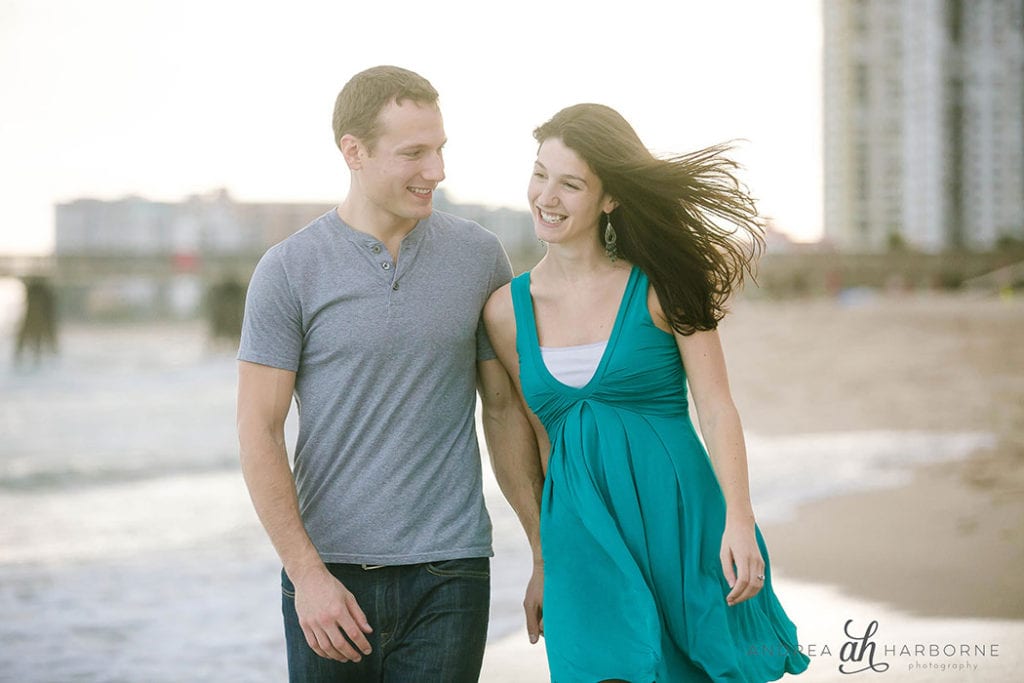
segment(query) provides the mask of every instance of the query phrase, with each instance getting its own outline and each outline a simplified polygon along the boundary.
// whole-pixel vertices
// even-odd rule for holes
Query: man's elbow
[[[240,456],[244,459],[248,453],[261,452],[265,447],[282,448],[285,444],[284,426],[283,421],[270,421],[263,419],[259,419],[249,415],[240,414],[236,420],[236,426],[240,451]]]
[[[490,429],[501,428],[509,423],[511,419],[511,402],[499,396],[497,397],[490,397],[482,400],[482,411],[481,409],[483,423]]]
[[[514,409],[518,398],[511,383],[505,376],[506,381],[497,381],[493,378],[489,378],[489,381],[481,381],[478,385],[478,391],[481,398],[482,410],[485,417],[495,418],[507,415],[509,411]]]

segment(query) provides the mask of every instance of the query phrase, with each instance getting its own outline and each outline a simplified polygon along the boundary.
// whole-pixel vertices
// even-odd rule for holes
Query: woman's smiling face
[[[538,238],[546,242],[563,244],[586,239],[599,241],[598,230],[600,215],[612,211],[616,202],[604,193],[601,181],[582,158],[558,138],[548,138],[541,143],[528,188],[528,198],[533,216],[535,229]]]

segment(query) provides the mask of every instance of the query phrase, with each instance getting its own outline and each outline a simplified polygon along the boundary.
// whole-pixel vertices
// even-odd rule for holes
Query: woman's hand
[[[765,563],[756,540],[754,518],[750,516],[741,518],[727,517],[725,530],[722,539],[720,557],[725,578],[732,589],[726,598],[728,605],[733,606],[753,597],[760,591],[764,584]]]

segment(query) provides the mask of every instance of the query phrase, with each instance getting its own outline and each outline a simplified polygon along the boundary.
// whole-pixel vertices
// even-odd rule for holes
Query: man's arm
[[[285,570],[295,587],[296,612],[309,645],[319,656],[340,661],[360,661],[361,655],[345,638],[341,630],[367,655],[371,650],[364,634],[372,631],[354,596],[328,571],[306,531],[300,516],[297,495],[285,445],[284,425],[291,403],[295,381],[294,372],[248,362],[239,361],[237,420],[242,472],[257,514],[281,559]]]
[[[478,382],[482,405],[484,431],[493,469],[500,488],[519,518],[531,547],[534,567],[524,601],[530,641],[536,643],[542,631],[543,564],[539,528],[540,504],[544,475],[538,442],[544,429],[532,419],[523,403],[520,390],[511,376],[518,376],[518,365],[514,346],[515,330],[508,285],[494,292],[485,309],[484,316],[487,332],[499,359],[478,362]]]
[[[533,571],[524,600],[530,642],[536,643],[542,631],[543,569],[539,531],[540,503],[543,479],[535,434],[526,415],[517,391],[500,361],[494,360],[478,362],[478,384],[482,402],[483,428],[493,470],[502,492],[517,515],[527,535],[533,557]]]
[[[482,402],[483,427],[493,469],[500,488],[519,518],[526,532],[532,551],[537,559],[540,555],[539,520],[540,499],[543,481],[536,437],[523,408],[516,389],[500,361],[494,359],[478,363],[478,386]]]

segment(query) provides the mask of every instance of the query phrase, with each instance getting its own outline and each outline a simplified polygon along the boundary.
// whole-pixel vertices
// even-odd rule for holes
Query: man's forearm
[[[249,436],[242,435],[240,439],[242,472],[257,514],[280,558],[288,575],[294,582],[304,573],[312,569],[322,568],[323,564],[301,521],[296,490],[283,438],[278,438],[266,433],[260,433]]]
[[[510,399],[497,406],[485,406],[483,414],[483,427],[494,474],[505,497],[517,515],[527,536],[536,562],[541,558],[539,526],[541,493],[543,488],[543,477],[535,433],[515,396]]]

